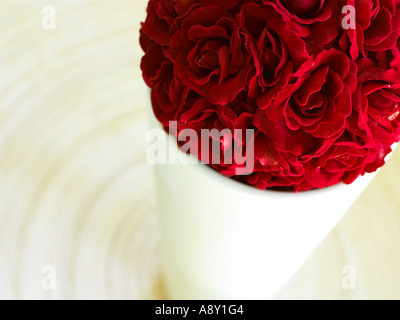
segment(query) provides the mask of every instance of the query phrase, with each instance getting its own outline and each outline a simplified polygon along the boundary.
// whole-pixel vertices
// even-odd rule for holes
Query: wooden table
[[[142,53],[138,43],[138,28],[145,15],[146,0],[104,1],[15,1],[1,1],[0,11],[0,194],[0,298],[73,299],[85,298],[92,299],[155,299],[164,297],[159,265],[159,241],[152,169],[145,163],[146,133],[145,89],[138,66]],[[277,298],[341,299],[400,298],[400,151],[399,149],[371,185],[298,273],[282,291]],[[47,30],[42,28],[42,20],[48,11],[41,12],[45,5],[52,5],[56,12],[56,28]],[[347,272],[355,272],[355,288],[345,288]]]

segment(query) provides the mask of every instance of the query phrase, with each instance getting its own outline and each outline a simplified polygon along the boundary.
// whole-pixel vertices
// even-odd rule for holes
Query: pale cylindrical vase
[[[340,184],[322,189],[296,193],[280,191],[260,190],[225,177],[206,165],[177,163],[179,164],[155,164],[155,173],[159,206],[164,277],[168,296],[172,299],[271,299],[297,271],[348,210],[373,178],[375,174],[368,174],[359,178],[351,185]],[[178,149],[175,139],[163,131],[163,136],[170,152]],[[152,128],[162,128],[151,114]]]

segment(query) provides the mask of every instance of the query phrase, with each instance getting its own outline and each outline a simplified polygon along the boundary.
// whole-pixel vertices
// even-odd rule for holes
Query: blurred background
[[[156,203],[152,169],[145,160],[147,120],[146,113],[146,89],[141,77],[139,65],[142,53],[137,40],[140,21],[144,20],[147,0],[47,1],[2,0],[0,7],[0,299],[165,299],[159,258],[159,238]],[[340,223],[323,242],[293,279],[282,290],[276,298],[295,299],[400,299],[400,150],[397,151]]]

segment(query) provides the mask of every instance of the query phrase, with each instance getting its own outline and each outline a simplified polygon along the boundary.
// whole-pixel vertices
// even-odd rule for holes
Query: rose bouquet
[[[170,121],[177,121],[179,131],[189,128],[199,131],[205,128],[254,129],[254,172],[245,176],[235,176],[235,164],[210,164],[221,173],[262,189],[271,188],[299,191],[325,187],[342,182],[349,184],[365,172],[374,172],[384,164],[384,159],[400,136],[400,40],[400,0],[368,0],[362,1],[338,0],[150,0],[147,17],[142,27],[140,40],[145,53],[141,64],[145,81],[150,86],[154,114],[167,129]]]
[[[229,161],[214,161],[207,144],[205,148],[195,139],[187,141],[192,158],[201,160],[210,166],[156,166],[156,171],[167,291],[172,298],[234,298],[271,298],[295,272],[335,225],[384,163],[400,135],[400,0],[149,0],[147,17],[141,28],[140,42],[145,54],[141,63],[144,80],[151,89],[151,103],[156,127],[163,127],[164,137],[177,148],[177,143],[171,137],[188,136],[187,132],[194,132],[200,137],[204,129],[234,132],[231,140],[220,134],[208,137],[216,143],[219,155],[251,155],[252,163],[251,170],[235,157]],[[234,133],[252,131],[250,138]],[[246,174],[237,174],[242,168]]]

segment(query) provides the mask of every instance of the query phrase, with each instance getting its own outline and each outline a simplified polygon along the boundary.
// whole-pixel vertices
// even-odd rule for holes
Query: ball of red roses
[[[189,128],[198,132],[202,129],[254,129],[254,170],[250,175],[235,176],[236,164],[210,164],[224,175],[263,189],[272,188],[284,190],[301,191],[333,185],[340,182],[351,183],[360,175],[375,171],[384,164],[384,159],[400,136],[400,0],[366,0],[361,3],[353,0],[311,0],[303,1],[281,0],[149,0],[146,20],[142,25],[140,41],[145,54],[141,64],[145,81],[150,86],[153,109],[156,116],[167,130],[170,121],[178,122],[178,131]],[[344,28],[342,22],[350,5],[356,11],[354,28]]]

